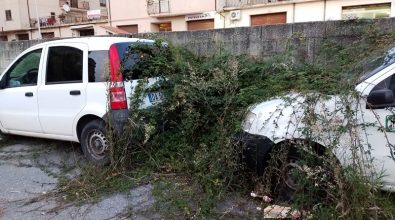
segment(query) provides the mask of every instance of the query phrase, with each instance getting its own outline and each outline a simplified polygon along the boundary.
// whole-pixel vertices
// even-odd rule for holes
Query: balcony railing
[[[52,16],[46,17],[40,17],[39,20],[40,27],[45,27],[58,26],[66,24],[75,24],[82,23],[91,22],[94,20],[102,20],[107,19],[107,16],[101,16],[100,18],[96,19],[88,19],[85,14],[85,17],[84,15],[78,16],[73,16],[67,15],[69,16],[61,16],[63,15],[56,17]],[[30,27],[32,28],[36,28],[37,26],[37,19],[30,19]]]
[[[293,0],[226,0],[225,3],[225,7],[239,7],[255,5],[260,4],[266,4],[275,3],[291,1]]]
[[[59,6],[61,7],[66,4],[70,6],[71,9],[75,8],[78,9],[89,10],[90,8],[89,1],[75,0],[59,0]]]
[[[169,0],[148,0],[147,3],[147,11],[149,15],[166,13],[170,13],[170,4]]]

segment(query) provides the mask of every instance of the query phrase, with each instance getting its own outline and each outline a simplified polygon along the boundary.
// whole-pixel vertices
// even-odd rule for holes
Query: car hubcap
[[[297,160],[290,160],[286,166],[285,168],[284,179],[286,186],[294,191],[296,191],[299,184],[299,181],[301,177],[302,171],[303,171],[301,166],[299,165]]]
[[[102,132],[96,130],[92,132],[88,141],[89,150],[90,150],[92,156],[96,159],[101,159],[105,157],[106,156],[106,152],[108,148],[108,143],[105,136]]]

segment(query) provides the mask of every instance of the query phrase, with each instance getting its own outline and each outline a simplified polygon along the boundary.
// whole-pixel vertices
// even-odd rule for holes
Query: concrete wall
[[[395,18],[388,18],[386,19],[355,21],[337,21],[315,22],[300,23],[277,25],[254,27],[246,27],[210,30],[201,31],[165,32],[153,34],[141,34],[131,35],[132,37],[149,38],[155,38],[160,37],[178,46],[184,46],[196,54],[202,56],[210,55],[219,50],[225,50],[238,55],[245,54],[260,58],[269,57],[284,52],[290,43],[295,49],[294,55],[298,60],[314,62],[317,52],[324,38],[331,39],[344,44],[351,42],[359,36],[366,30],[373,27],[384,33],[393,33],[395,30]],[[21,41],[19,42],[0,42],[0,70],[4,70],[11,61],[26,48],[41,41]]]
[[[28,48],[39,43],[44,42],[44,40],[32,40],[30,41],[7,42],[0,42],[0,72],[2,73],[7,66],[23,51]]]
[[[150,34],[135,34],[131,37],[149,38],[153,38],[157,37],[162,38],[172,43],[177,46],[182,46],[187,48],[196,54],[202,56],[210,55],[219,50],[225,50],[237,55],[246,54],[259,58],[263,58],[284,52],[290,44],[296,49],[295,57],[301,60],[305,60],[313,62],[323,39],[335,40],[337,42],[347,44],[353,41],[371,28],[384,33],[393,34],[395,31],[395,18],[387,18],[383,19],[365,20],[311,22],[251,27],[244,27],[196,31],[169,32]]]

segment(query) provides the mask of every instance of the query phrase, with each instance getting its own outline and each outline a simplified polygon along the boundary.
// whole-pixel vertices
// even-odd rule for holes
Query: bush
[[[171,46],[164,48],[162,42],[158,41],[153,47],[139,46],[130,49],[141,54],[142,59],[125,77],[130,77],[137,72],[144,77],[161,76],[155,88],[160,88],[166,97],[163,103],[156,106],[154,111],[147,112],[138,108],[139,104],[146,91],[145,80],[141,80],[132,101],[130,120],[123,136],[112,143],[112,158],[114,169],[127,170],[143,166],[158,172],[174,172],[188,175],[200,183],[206,195],[206,204],[210,204],[230,190],[239,190],[248,188],[248,178],[242,178],[244,173],[240,171],[239,150],[231,137],[239,130],[247,108],[251,105],[291,91],[306,94],[317,92],[324,94],[335,94],[350,95],[360,75],[369,56],[380,54],[393,40],[391,36],[377,34],[373,35],[369,31],[362,38],[350,45],[340,45],[325,39],[315,63],[295,63],[291,51],[265,60],[255,60],[246,56],[234,56],[228,53],[219,53],[206,58],[197,57],[185,50]],[[380,199],[371,187],[366,188],[360,176],[346,170],[340,177],[346,179],[335,184],[336,190],[325,207],[315,209],[316,201],[305,198],[294,205],[314,211],[318,216],[330,213],[334,218],[341,217],[348,218],[354,216],[358,218],[373,217],[367,207],[374,205],[379,206],[385,203],[374,203]],[[351,193],[352,197],[343,200],[342,193]],[[388,217],[387,213],[380,213],[379,217]],[[358,209],[359,216],[350,214]],[[342,202],[341,206],[343,211],[339,211],[338,202]],[[207,209],[201,212],[208,211],[213,206],[207,205]],[[351,188],[351,184],[361,187]],[[338,174],[336,181],[341,180]]]

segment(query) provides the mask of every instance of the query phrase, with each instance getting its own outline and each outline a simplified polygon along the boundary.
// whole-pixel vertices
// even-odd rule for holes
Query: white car
[[[331,148],[338,161],[345,166],[352,163],[353,153],[358,153],[361,159],[367,162],[365,176],[374,179],[381,176],[382,190],[395,192],[395,101],[394,97],[395,87],[395,48],[388,51],[372,69],[363,76],[355,88],[357,96],[349,96],[348,103],[344,103],[345,98],[338,95],[320,99],[310,107],[309,111],[317,115],[319,119],[310,127],[309,140],[319,148]],[[306,114],[307,105],[305,101],[307,96],[295,93],[284,97],[275,98],[255,105],[250,108],[243,124],[243,134],[240,138],[245,147],[245,154],[247,165],[262,175],[268,161],[270,151],[283,143],[295,143],[295,141],[306,140],[307,136],[303,129],[307,127],[303,118]],[[333,146],[337,129],[347,124],[351,119],[356,126],[341,135],[336,147]],[[291,190],[295,188],[295,181],[290,171],[285,171],[283,178],[285,183]],[[298,165],[294,158],[289,158],[285,169],[298,169]],[[347,105],[355,114],[346,117],[347,112]],[[359,144],[360,148],[352,149]],[[370,160],[372,166],[368,166]],[[318,94],[310,94],[314,96]]]
[[[76,142],[80,142],[86,158],[99,164],[105,164],[109,162],[108,153],[108,143],[106,139],[106,122],[110,119],[114,130],[121,131],[128,116],[129,99],[133,93],[133,89],[137,84],[138,76],[133,76],[132,80],[124,81],[120,70],[127,71],[137,62],[138,56],[128,55],[128,49],[131,45],[142,44],[153,44],[153,41],[140,39],[115,37],[90,37],[50,41],[36,45],[28,49],[18,56],[0,76],[0,129],[2,133]],[[150,107],[162,97],[156,93],[151,93],[144,97],[142,108]],[[148,79],[150,84],[156,79]]]

